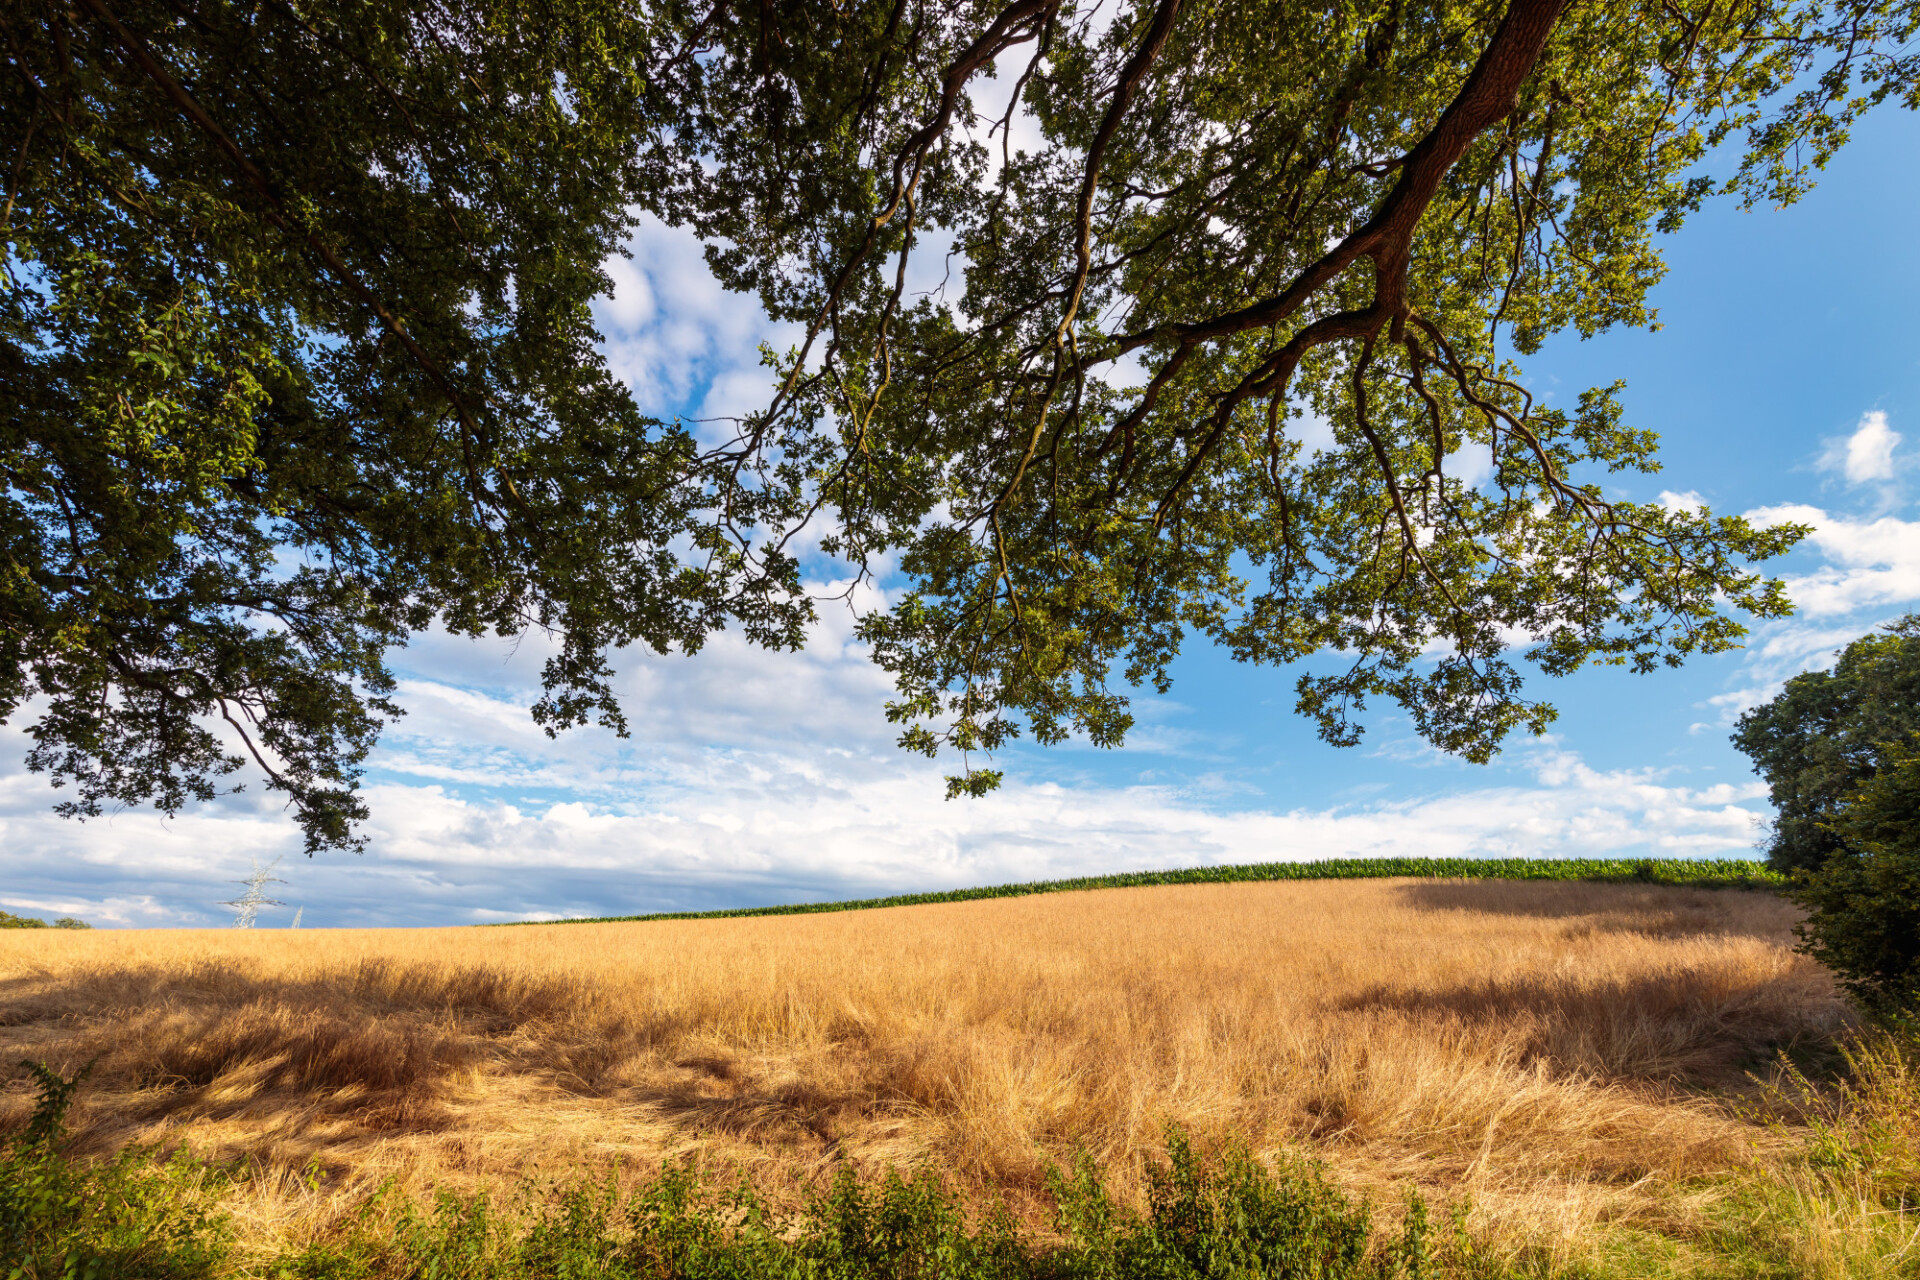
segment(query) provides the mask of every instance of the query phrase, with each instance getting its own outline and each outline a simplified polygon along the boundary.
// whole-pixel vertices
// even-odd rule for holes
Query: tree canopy
[[[1808,912],[1799,930],[1805,951],[1829,967],[1868,1011],[1884,1016],[1911,1017],[1920,1007],[1920,729],[1883,744],[1882,766],[1839,804],[1829,826],[1837,847],[1817,870],[1798,877],[1789,892]]]
[[[1767,780],[1777,814],[1768,860],[1793,877],[1788,891],[1806,910],[1801,948],[1829,967],[1867,1010],[1884,1014],[1914,1011],[1920,996],[1920,614],[1913,614],[1845,646],[1832,670],[1794,676],[1776,697],[1742,716],[1733,740]]]
[[[1791,678],[1775,698],[1743,714],[1732,740],[1768,782],[1776,817],[1768,852],[1771,865],[1784,872],[1816,872],[1844,847],[1841,812],[1887,765],[1891,753],[1920,731],[1920,613],[1846,645],[1831,671],[1811,671]],[[1889,783],[1872,794],[1883,797],[1899,794]]]
[[[253,763],[295,807],[310,849],[356,842],[358,771],[393,703],[384,654],[424,627],[559,636],[534,715],[552,731],[593,719],[623,728],[608,654],[630,644],[691,650],[723,625],[771,647],[798,645],[812,613],[795,548],[803,530],[859,572],[892,563],[911,588],[861,629],[901,692],[890,710],[909,749],[993,750],[1015,733],[1120,742],[1132,686],[1166,687],[1171,659],[1196,634],[1260,663],[1341,652],[1345,670],[1301,677],[1298,704],[1331,743],[1354,742],[1368,699],[1396,700],[1432,742],[1477,760],[1554,713],[1524,688],[1517,659],[1559,675],[1596,661],[1643,670],[1738,642],[1738,612],[1777,617],[1789,604],[1750,564],[1787,548],[1800,531],[1610,496],[1606,476],[1655,469],[1655,439],[1623,421],[1616,384],[1558,406],[1528,394],[1520,362],[1552,333],[1652,323],[1646,292],[1663,270],[1654,239],[1712,196],[1791,201],[1874,103],[1916,105],[1915,0],[1366,0],[1068,4],[1061,0],[630,4],[597,0],[27,0],[0,13],[10,67],[0,94],[8,253],[0,323],[0,715],[29,714],[33,765],[74,788],[69,814],[148,800],[171,812]],[[797,350],[769,353],[768,397],[721,441],[642,415],[599,353],[589,303],[609,286],[602,265],[650,215],[697,230],[718,278],[806,330]],[[945,289],[908,289],[927,257],[945,257]],[[982,792],[999,775],[968,766],[949,785]],[[1332,447],[1302,448],[1305,418],[1329,424]]]

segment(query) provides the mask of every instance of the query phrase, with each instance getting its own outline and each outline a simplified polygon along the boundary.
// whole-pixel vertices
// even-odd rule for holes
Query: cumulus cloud
[[[978,802],[945,802],[935,767],[872,752],[708,749],[678,759],[622,802],[558,801],[541,806],[461,796],[448,787],[392,780],[370,788],[372,848],[363,859],[334,855],[282,863],[287,903],[305,907],[307,924],[461,923],[815,900],[1152,868],[1345,856],[1587,856],[1636,851],[1687,856],[1739,853],[1755,843],[1757,786],[1682,787],[1647,771],[1596,771],[1571,752],[1548,747],[1535,753],[1530,784],[1483,787],[1370,805],[1222,811],[1174,789],[1020,783]],[[269,813],[219,805],[169,822],[141,813],[80,827],[52,817],[39,790],[11,776],[0,787],[0,905],[74,913],[104,924],[216,924],[250,853],[266,857],[292,850],[293,834]]]
[[[1895,471],[1894,451],[1901,442],[1902,436],[1891,429],[1885,412],[1876,410],[1864,414],[1855,430],[1848,436],[1828,441],[1819,465],[1824,470],[1840,472],[1851,485],[1893,480]]]
[[[1681,492],[1662,490],[1658,496],[1659,504],[1670,512],[1696,513],[1706,508],[1707,504],[1702,495],[1692,490]]]
[[[797,325],[770,322],[755,296],[727,291],[706,267],[703,245],[689,229],[671,227],[647,215],[626,247],[629,256],[615,256],[603,264],[613,284],[611,292],[595,301],[594,312],[610,367],[629,389],[644,412],[661,415],[681,412],[694,419],[737,417],[762,404],[771,394],[773,376],[761,363],[760,348],[763,344],[782,351],[798,343],[804,331]],[[705,434],[713,437],[730,435],[723,423]]]
[[[1805,543],[1827,562],[1809,572],[1787,574],[1785,578],[1788,593],[1802,617],[1831,617],[1920,599],[1920,522],[1886,516],[1874,519],[1850,519],[1807,504],[1779,504],[1746,512],[1747,518],[1761,528],[1796,522],[1813,528]]]
[[[1920,604],[1920,523],[1893,516],[1848,517],[1806,503],[1790,503],[1757,508],[1744,513],[1759,528],[1798,523],[1813,529],[1795,553],[1782,577],[1796,616],[1757,627],[1732,686],[1696,705],[1715,713],[1714,718],[1690,726],[1695,734],[1730,725],[1746,711],[1774,697],[1787,679],[1806,671],[1827,668],[1845,645]]]
[[[371,760],[369,852],[302,860],[293,828],[272,798],[248,793],[170,820],[137,811],[82,825],[55,818],[45,781],[17,768],[25,746],[18,727],[0,731],[0,906],[121,925],[218,925],[250,858],[282,855],[287,909],[262,917],[268,927],[304,907],[306,925],[466,923],[820,900],[1150,868],[1343,856],[1456,856],[1740,853],[1753,845],[1757,787],[1692,787],[1652,771],[1597,771],[1558,743],[1531,744],[1493,786],[1436,781],[1425,794],[1353,803],[1276,804],[1210,775],[1174,785],[1064,785],[1018,770],[1004,791],[980,801],[946,802],[939,764],[899,753],[880,709],[888,687],[855,638],[850,614],[827,609],[801,654],[766,654],[725,633],[696,658],[623,655],[618,683],[635,731],[627,742],[595,729],[547,740],[526,715],[544,650],[538,637],[515,646],[430,635],[400,655],[404,717]]]

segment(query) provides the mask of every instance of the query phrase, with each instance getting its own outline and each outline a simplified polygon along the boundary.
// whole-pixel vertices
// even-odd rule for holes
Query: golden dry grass
[[[1351,1185],[1389,1195],[1412,1182],[1443,1202],[1470,1196],[1477,1228],[1496,1236],[1571,1251],[1602,1221],[1684,1232],[1703,1195],[1698,1177],[1738,1167],[1772,1139],[1734,1105],[1782,1046],[1828,1044],[1847,1016],[1825,972],[1792,952],[1793,909],[1772,894],[1557,882],[1326,881],[1123,889],[812,916],[491,929],[0,934],[0,1056],[98,1065],[74,1118],[82,1148],[184,1141],[205,1154],[251,1156],[262,1170],[237,1210],[256,1237],[306,1232],[386,1176],[415,1189],[515,1180],[533,1169],[650,1165],[695,1150],[775,1188],[816,1178],[836,1161],[905,1165],[928,1159],[972,1185],[1033,1189],[1046,1163],[1083,1148],[1124,1177],[1173,1120],[1204,1141],[1233,1135],[1260,1149],[1305,1145]],[[0,1129],[22,1123],[28,1102],[20,1084],[0,1098]]]

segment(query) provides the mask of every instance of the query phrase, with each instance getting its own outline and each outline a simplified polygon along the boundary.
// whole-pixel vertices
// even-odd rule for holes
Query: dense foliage
[[[1917,729],[1901,741],[1884,744],[1882,760],[1874,774],[1840,804],[1827,828],[1839,845],[1816,871],[1802,873],[1790,892],[1809,912],[1802,929],[1807,951],[1831,968],[1863,1003],[1880,1012],[1898,1014],[1920,1010],[1920,733]]]
[[[1864,1004],[1887,1013],[1920,1005],[1920,615],[1909,615],[1841,650],[1833,670],[1805,673],[1788,681],[1779,696],[1743,715],[1733,740],[1767,780],[1777,813],[1768,864],[1792,877],[1790,893],[1809,910],[1802,932],[1806,950],[1828,965]]]
[[[629,643],[692,648],[725,617],[767,644],[794,643],[804,608],[777,569],[772,601],[688,515],[708,502],[688,433],[641,417],[598,353],[587,301],[608,287],[600,264],[624,242],[648,182],[635,147],[665,125],[645,102],[646,25],[617,3],[135,4],[8,4],[0,14],[11,67],[0,81],[0,148],[11,165],[0,343],[0,716],[36,696],[31,765],[76,788],[69,814],[149,800],[168,810],[211,795],[247,752],[294,805],[312,848],[352,842],[357,769],[391,707],[384,651],[430,624],[469,634],[552,627],[565,638],[536,715],[552,728],[599,715],[617,725],[604,652]]]
[[[559,923],[719,918],[820,913],[1127,887],[1332,879],[1432,878],[1596,881],[1619,883],[1653,883],[1702,888],[1779,888],[1785,881],[1762,863],[1741,860],[1448,858],[1363,858],[1196,867],[1162,871],[1132,872],[1066,879],[899,895],[883,898],[573,920]]]
[[[896,565],[913,588],[863,624],[876,659],[897,676],[903,746],[990,750],[1016,732],[1120,741],[1130,685],[1165,686],[1170,660],[1197,633],[1254,662],[1345,655],[1300,679],[1299,704],[1332,743],[1354,742],[1368,698],[1397,699],[1431,741],[1477,760],[1554,712],[1523,689],[1517,653],[1553,674],[1604,661],[1642,670],[1737,642],[1733,608],[1775,617],[1787,602],[1748,568],[1799,534],[1610,494],[1605,477],[1655,468],[1653,437],[1624,423],[1615,386],[1544,406],[1524,391],[1517,361],[1553,332],[1651,323],[1645,292],[1663,270],[1652,240],[1716,192],[1788,201],[1876,101],[1916,102],[1913,0],[1364,0],[1358,3],[1008,0],[626,5],[605,0],[27,0],[1,9],[0,152],[9,164],[0,306],[0,715],[32,714],[30,764],[75,789],[66,813],[212,797],[248,757],[296,809],[310,848],[355,843],[357,772],[393,702],[384,653],[424,627],[560,636],[535,716],[550,729],[620,718],[608,654],[624,644],[690,649],[725,624],[768,646],[796,645],[811,611],[794,557],[804,535],[863,572]],[[599,355],[588,303],[644,211],[699,230],[719,277],[807,331],[799,350],[772,353],[765,405],[721,432],[645,419]],[[909,287],[942,245],[952,289]],[[977,793],[998,775],[968,769],[951,785]],[[1327,425],[1330,447],[1302,448],[1308,419]]]
[[[1890,750],[1920,728],[1920,615],[1910,615],[1877,633],[1855,640],[1841,652],[1833,670],[1808,672],[1788,680],[1781,694],[1741,716],[1733,741],[1766,780],[1777,815],[1769,850],[1769,863],[1781,871],[1817,871],[1845,842],[1834,823],[1846,801],[1883,766]]]
[[[60,917],[51,924],[40,918],[15,915],[0,909],[0,929],[40,929],[50,927],[60,929],[88,929],[92,927],[87,923],[74,917]]]

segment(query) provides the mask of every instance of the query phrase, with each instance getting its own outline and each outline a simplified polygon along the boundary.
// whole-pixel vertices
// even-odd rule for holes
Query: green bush
[[[1880,769],[1887,746],[1920,729],[1920,613],[1852,642],[1840,653],[1832,672],[1812,671],[1790,679],[1777,697],[1743,714],[1732,740],[1767,781],[1777,817],[1769,847],[1769,862],[1778,872],[1818,872],[1842,844],[1832,824],[1842,804]]]
[[[1911,733],[1904,742],[1887,744],[1879,769],[1841,804],[1828,824],[1838,848],[1817,872],[1804,876],[1789,892],[1809,913],[1800,930],[1805,949],[1836,973],[1854,996],[1872,1011],[1888,1015],[1920,1006],[1920,732]]]
[[[792,1215],[773,1212],[745,1185],[717,1191],[690,1165],[670,1167],[625,1197],[610,1180],[528,1188],[510,1213],[498,1210],[486,1196],[441,1195],[428,1206],[371,1198],[345,1230],[274,1259],[252,1259],[243,1273],[285,1280],[374,1280],[379,1277],[461,1280],[1201,1280],[1262,1276],[1270,1280],[1385,1280],[1436,1275],[1424,1205],[1415,1198],[1399,1239],[1377,1239],[1366,1207],[1335,1188],[1312,1162],[1284,1159],[1271,1169],[1240,1149],[1206,1161],[1174,1130],[1165,1164],[1149,1169],[1148,1207],[1144,1215],[1112,1200],[1090,1159],[1048,1177],[1057,1235],[1044,1241],[1028,1237],[1002,1205],[970,1222],[961,1199],[932,1171],[862,1180],[843,1165],[827,1188]],[[35,1125],[0,1157],[0,1279],[203,1280],[235,1273],[228,1225],[206,1208],[225,1182],[205,1166],[134,1151],[98,1166],[69,1159],[58,1150],[62,1118],[78,1081],[35,1066],[42,1092]]]
[[[61,917],[50,926],[44,919],[14,915],[0,910],[0,929],[9,928],[43,929],[49,927],[60,929],[89,929],[93,927],[83,921],[73,917]]]
[[[529,1224],[517,1230],[483,1197],[442,1197],[430,1210],[405,1209],[397,1226],[364,1229],[354,1250],[313,1253],[280,1273],[288,1277],[395,1274],[501,1280],[538,1276],[716,1280],[804,1276],[812,1280],[1122,1280],[1202,1280],[1209,1277],[1266,1277],[1270,1280],[1358,1280],[1426,1274],[1425,1212],[1417,1201],[1404,1239],[1376,1243],[1366,1209],[1332,1186],[1311,1162],[1283,1162],[1271,1170],[1240,1149],[1205,1162],[1178,1131],[1169,1134],[1167,1164],[1149,1171],[1149,1211],[1138,1215],[1109,1198],[1096,1167],[1086,1159],[1048,1179],[1059,1239],[1042,1243],[1027,1239],[1002,1207],[969,1226],[961,1201],[930,1171],[906,1178],[894,1171],[864,1184],[844,1165],[826,1190],[793,1216],[775,1214],[745,1186],[715,1194],[691,1166],[669,1168],[623,1202],[611,1185],[576,1184],[532,1207]]]
[[[23,1062],[35,1079],[39,1099],[26,1129],[0,1151],[0,1275],[11,1280],[197,1280],[213,1276],[228,1253],[225,1222],[207,1209],[210,1171],[184,1157],[155,1163],[150,1153],[130,1147],[109,1163],[91,1164],[69,1159],[60,1149],[66,1113],[86,1072],[66,1078],[40,1063]]]

